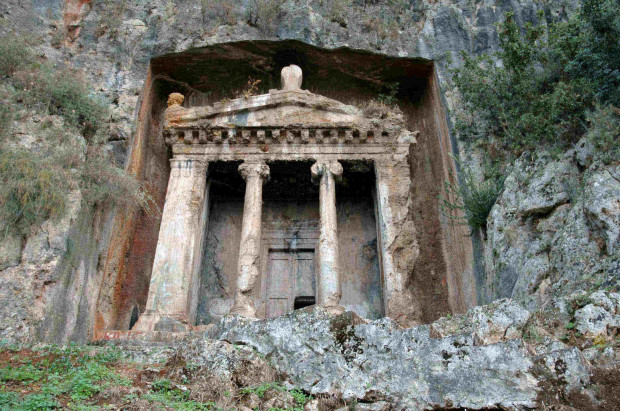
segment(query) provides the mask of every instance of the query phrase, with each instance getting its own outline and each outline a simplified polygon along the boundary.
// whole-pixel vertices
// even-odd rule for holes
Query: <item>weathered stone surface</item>
[[[586,336],[591,337],[603,336],[604,337],[614,337],[620,327],[620,294],[612,293],[607,293],[600,291],[589,296],[592,303],[585,306],[575,312],[575,328],[581,333]]]
[[[46,313],[59,307],[55,304],[66,304],[72,308],[63,312],[63,317],[55,319],[56,323],[48,329],[50,333],[54,333],[55,341],[65,341],[75,331],[74,326],[82,321],[83,309],[90,304],[89,299],[93,297],[88,291],[94,286],[95,278],[90,278],[86,272],[93,257],[86,252],[80,256],[76,252],[79,237],[92,234],[82,225],[90,223],[88,216],[80,213],[82,205],[82,197],[79,191],[73,191],[68,199],[67,210],[62,219],[55,221],[47,221],[23,242],[23,250],[21,240],[8,238],[4,244],[6,255],[5,269],[0,271],[0,325],[0,339],[8,341],[34,341],[41,325],[47,321]],[[84,249],[92,252],[91,244],[83,242]]]
[[[241,231],[241,237],[239,249],[238,272],[235,302],[231,312],[237,314],[252,317],[256,317],[256,307],[250,295],[260,275],[259,263],[260,257],[262,202],[263,183],[269,176],[269,167],[260,161],[252,163],[244,163],[239,166],[239,171],[246,182],[244,209]]]
[[[567,330],[562,323],[556,335],[550,322],[546,338],[522,340],[509,331],[500,336],[502,330],[531,331],[532,321],[545,321],[540,312],[530,314],[513,301],[505,300],[473,309],[457,321],[459,328],[449,329],[444,337],[436,333],[456,318],[444,318],[432,324],[405,329],[388,319],[365,321],[351,312],[333,315],[324,307],[306,308],[277,318],[261,320],[238,316],[228,316],[204,335],[195,334],[171,345],[133,342],[112,342],[123,346],[128,358],[145,363],[153,361],[192,366],[194,372],[241,387],[251,387],[277,381],[289,389],[300,389],[319,397],[305,405],[305,410],[324,409],[324,400],[331,396],[330,410],[356,401],[358,409],[378,410],[401,409],[532,409],[548,405],[546,395],[568,396],[580,392],[585,392],[594,403],[598,402],[596,381],[592,381],[590,359],[598,365],[618,358],[615,348],[581,350],[557,340]],[[245,392],[239,398],[243,407],[290,407],[293,403],[290,395],[281,390],[269,389],[262,398]],[[616,309],[619,296],[613,293],[600,292],[589,296],[590,304]],[[563,305],[573,301],[569,298],[556,301],[558,306],[543,314],[554,316],[561,313]],[[476,336],[490,335],[489,329],[498,331],[492,342],[479,346]],[[620,315],[616,313],[612,316],[616,321]]]
[[[301,89],[303,75],[302,71],[300,67],[296,65],[291,65],[284,68],[281,73],[281,82],[283,90],[292,90]]]
[[[217,328],[210,331],[209,336],[240,346],[241,352],[264,358],[286,377],[285,384],[316,394],[341,394],[344,400],[359,400],[365,409],[428,409],[445,407],[479,409],[489,407],[516,409],[535,407],[540,383],[546,381],[561,385],[565,391],[580,390],[589,383],[590,365],[579,349],[554,341],[531,346],[516,338],[532,316],[512,300],[505,300],[489,306],[477,307],[458,320],[458,327],[448,330],[447,323],[455,318],[445,318],[430,325],[404,329],[388,318],[367,322],[350,312],[332,316],[325,308],[303,309],[274,319],[260,320],[229,316],[223,319]],[[188,360],[197,356],[199,364],[206,364],[209,358],[222,358],[216,351],[224,347],[223,343],[203,342],[181,343],[178,353]],[[616,296],[607,294],[595,297],[596,301],[611,300]],[[309,403],[306,409],[317,409],[319,403]],[[218,368],[222,362],[218,360],[211,367]],[[445,335],[437,335],[443,328]]]
[[[570,153],[556,162],[543,155],[531,161],[524,157],[516,162],[506,180],[504,191],[491,211],[488,222],[488,238],[485,250],[485,262],[487,273],[487,288],[491,299],[499,297],[527,298],[531,296],[539,302],[547,301],[551,294],[568,294],[577,290],[594,276],[598,276],[600,282],[616,283],[614,272],[618,273],[616,244],[620,230],[620,181],[615,177],[619,172],[617,166],[602,167],[581,175]]]
[[[516,339],[522,336],[521,330],[531,314],[513,300],[503,299],[489,305],[474,307],[465,314],[447,318],[442,318],[430,325],[431,337],[439,338],[468,333],[472,334],[477,345],[487,345],[510,339]]]
[[[550,352],[539,357],[534,360],[538,365],[544,367],[544,371],[541,374],[542,379],[552,379],[561,381],[565,386],[566,394],[572,390],[578,390],[589,383],[590,379],[590,365],[579,350],[580,349],[574,348],[562,349]]]
[[[318,249],[319,253],[319,303],[326,306],[338,306],[342,295],[338,248],[337,220],[336,197],[336,181],[342,177],[343,169],[339,161],[317,163],[312,166],[312,178],[318,182],[320,187],[319,198],[321,223]]]
[[[303,310],[271,320],[250,322],[232,318],[222,323],[220,338],[234,343],[248,345],[267,357],[278,369],[287,372],[292,384],[313,393],[343,392],[344,398],[363,398],[372,389],[381,393],[400,406],[415,408],[429,408],[435,406],[448,406],[477,408],[495,406],[517,407],[532,406],[537,391],[536,381],[528,371],[531,362],[520,341],[511,341],[484,346],[475,346],[473,336],[469,334],[432,340],[427,326],[401,330],[392,320],[384,319],[365,324],[351,312],[331,317],[321,308],[313,310]]]
[[[14,235],[7,235],[0,243],[0,271],[4,270],[8,268],[13,267],[19,264],[21,259],[23,239],[21,237]]]
[[[204,227],[208,219],[208,202],[206,184],[208,162],[200,159],[179,156],[172,159],[170,179],[166,204],[164,208],[150,284],[146,310],[135,326],[135,331],[182,331],[195,323],[198,288],[203,247]]]
[[[620,237],[620,166],[612,166],[596,172],[588,179],[585,187],[583,203],[587,220],[590,225],[593,234],[598,235],[605,241],[606,249],[606,253],[609,255],[619,254],[617,248]]]

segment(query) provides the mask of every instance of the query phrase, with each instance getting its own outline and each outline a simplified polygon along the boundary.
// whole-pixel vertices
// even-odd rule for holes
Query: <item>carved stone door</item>
[[[313,250],[269,250],[268,255],[265,304],[265,318],[271,318],[285,314],[293,310],[303,300],[304,306],[314,301],[316,290],[315,257]]]

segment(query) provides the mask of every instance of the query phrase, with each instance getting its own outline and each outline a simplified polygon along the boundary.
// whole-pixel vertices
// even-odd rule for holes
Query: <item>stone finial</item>
[[[170,107],[177,105],[179,106],[183,104],[185,98],[182,94],[174,92],[176,93],[170,93],[167,103],[169,108]]]
[[[302,71],[300,67],[296,65],[290,65],[283,68],[281,72],[281,82],[282,90],[297,90],[301,88],[302,81],[303,75]]]

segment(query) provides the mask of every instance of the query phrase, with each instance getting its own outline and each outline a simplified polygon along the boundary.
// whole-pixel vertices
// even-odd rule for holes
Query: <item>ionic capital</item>
[[[338,179],[342,176],[343,172],[343,168],[341,164],[337,161],[318,161],[312,165],[311,170],[312,177],[313,181],[318,182],[321,176],[328,172],[336,179]]]
[[[261,162],[254,162],[248,163],[244,162],[238,167],[238,171],[247,182],[248,178],[257,177],[263,180],[269,179],[270,173],[270,169],[265,163]]]

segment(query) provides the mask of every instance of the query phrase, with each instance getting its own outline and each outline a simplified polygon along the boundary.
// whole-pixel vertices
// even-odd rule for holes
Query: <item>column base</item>
[[[131,331],[144,332],[152,331],[173,332],[182,332],[189,331],[191,328],[187,321],[187,320],[168,315],[163,315],[157,312],[151,311],[147,311],[139,317],[138,321],[132,329]]]
[[[245,317],[250,318],[256,318],[256,310],[253,303],[251,297],[246,296],[242,294],[241,295],[237,294],[234,304],[230,312],[231,315],[236,315]]]
[[[340,315],[344,313],[346,311],[344,306],[340,305],[320,305],[321,307],[325,309],[329,316],[330,315]]]

